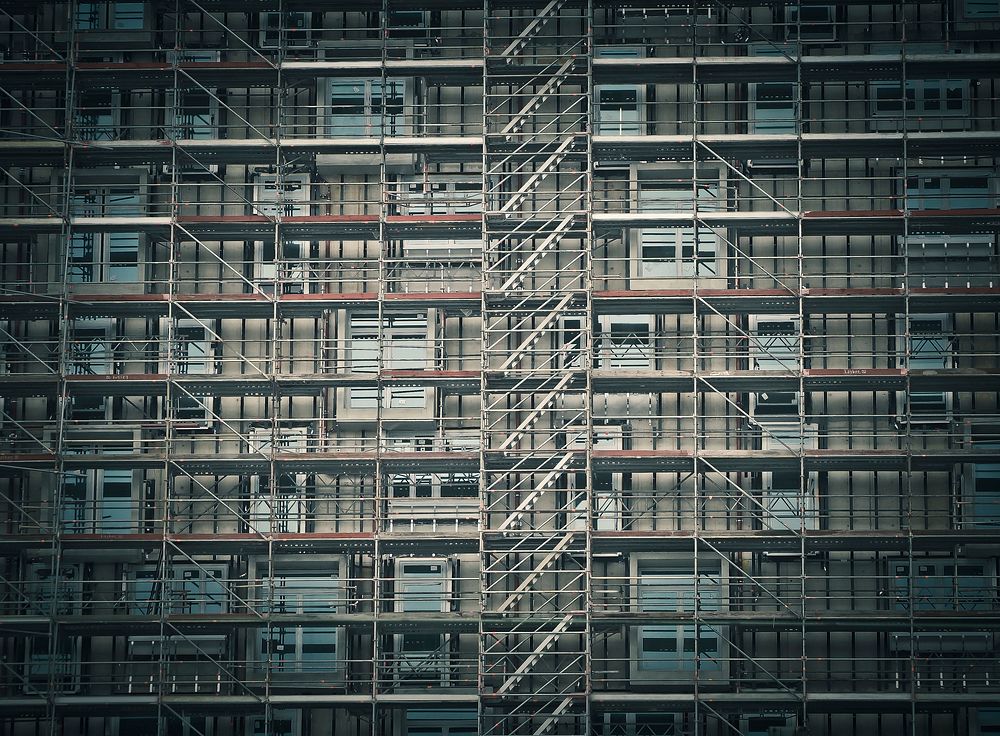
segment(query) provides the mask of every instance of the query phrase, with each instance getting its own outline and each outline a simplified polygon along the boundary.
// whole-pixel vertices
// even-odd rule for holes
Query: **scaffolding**
[[[983,0],[855,2],[516,0],[361,0],[357,2],[48,0],[0,4],[0,736],[216,736],[415,735],[720,736],[987,734],[998,731],[1000,452],[1000,130],[1000,4]]]

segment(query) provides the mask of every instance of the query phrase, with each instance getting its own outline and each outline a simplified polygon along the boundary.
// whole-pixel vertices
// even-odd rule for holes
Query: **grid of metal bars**
[[[435,732],[501,734],[756,733],[755,728],[988,734],[995,713],[996,511],[971,489],[994,468],[997,419],[996,23],[989,3],[886,3],[866,15],[849,4],[664,3],[641,8],[565,0],[424,11],[382,0],[359,12],[304,10],[290,0],[258,13],[220,3],[173,0],[156,30],[140,4],[71,2],[0,10],[11,53],[0,67],[3,125],[5,275],[3,416],[11,450],[4,455],[4,734],[126,732],[130,712],[153,714],[155,733],[281,733],[321,710],[336,714],[326,727],[396,735],[419,731],[440,710]],[[283,631],[343,626],[349,679],[318,677],[296,693],[246,652],[263,645],[275,660]],[[141,294],[80,288],[77,236],[143,230],[150,256]],[[397,479],[479,474],[478,519],[431,516],[433,534],[399,534]],[[163,89],[162,123],[128,125],[90,113],[86,91]],[[325,609],[282,611],[274,578],[306,559],[340,574],[320,595]],[[144,404],[148,422],[127,445],[76,417],[81,397]],[[409,368],[391,320],[426,308],[440,312],[433,357]],[[110,557],[151,564],[150,616],[119,614],[139,578],[90,579],[85,570]],[[462,242],[482,237],[478,288],[455,291],[430,241]],[[77,497],[79,478],[107,478],[124,466],[142,472],[142,493],[120,519],[121,502]],[[141,195],[102,199],[101,212],[81,211],[76,188],[128,187],[99,166],[165,173]],[[228,135],[185,137],[182,89],[206,95]],[[394,390],[433,393],[433,439],[392,413]],[[318,175],[367,161],[377,190],[352,201],[348,183],[316,197]],[[402,576],[406,559],[449,571],[428,609]],[[82,649],[120,627],[129,632],[123,678]],[[350,311],[374,315],[375,359],[361,369],[351,356]],[[442,324],[479,318],[478,355],[442,369],[456,344]],[[227,239],[273,242],[273,276],[223,245]],[[287,488],[302,476],[337,493],[324,517]],[[447,103],[441,79],[483,88],[481,125],[465,99]],[[456,213],[457,183],[482,177],[482,207]],[[984,171],[985,191],[947,194],[926,172],[951,181]],[[373,416],[350,427],[350,391],[374,390]],[[325,82],[364,76],[346,114]],[[91,246],[91,283],[114,269],[111,245]],[[782,423],[762,414],[766,393],[792,394]],[[107,341],[82,341],[78,321],[109,319]],[[854,267],[850,237],[869,235],[868,268]],[[433,288],[405,276],[412,262],[441,271]],[[650,327],[614,332],[614,318],[648,313]],[[218,450],[190,432],[202,407]],[[642,228],[671,232],[642,259]],[[423,183],[402,180],[407,155],[421,162]],[[872,325],[863,350],[848,342],[859,320]],[[408,191],[425,197],[419,215],[400,214]],[[767,493],[779,473],[798,480],[783,496]],[[214,44],[184,55],[195,27]],[[204,352],[205,375],[190,373],[192,348]],[[305,237],[311,244],[288,259],[283,243]],[[825,249],[845,234],[844,266]],[[438,637],[412,655],[406,636]],[[415,237],[431,255],[400,257]],[[616,473],[641,487],[607,491]],[[254,117],[252,100],[268,102],[269,120]],[[344,240],[373,244],[345,257]],[[866,109],[841,121],[838,104]],[[248,477],[238,495],[222,479]],[[222,172],[245,165],[247,183]],[[241,714],[224,727],[218,708]],[[791,84],[790,98],[764,85]]]

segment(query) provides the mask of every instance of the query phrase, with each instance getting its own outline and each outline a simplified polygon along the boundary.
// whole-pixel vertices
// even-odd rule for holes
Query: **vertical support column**
[[[909,643],[908,684],[910,732],[911,736],[917,736],[917,658],[918,648],[916,643],[914,613],[915,604],[914,591],[916,581],[913,542],[912,496],[913,488],[913,453],[912,390],[910,364],[912,354],[910,266],[909,248],[910,240],[910,205],[907,192],[909,145],[907,105],[907,6],[904,0],[900,0],[899,8],[901,63],[900,93],[902,99],[901,112],[902,152],[902,176],[898,185],[902,188],[903,220],[902,284],[904,299],[903,329],[904,365],[904,393],[905,411],[903,416],[904,432],[902,444],[906,465],[900,481],[903,486],[901,520],[905,519],[907,540],[907,628]]]
[[[378,696],[380,692],[380,679],[384,670],[393,665],[382,651],[381,617],[383,602],[383,566],[381,538],[384,531],[387,506],[384,481],[383,454],[385,443],[383,416],[384,391],[383,370],[385,363],[385,301],[387,277],[387,251],[388,247],[386,225],[389,199],[387,194],[385,141],[387,62],[388,58],[387,35],[389,0],[382,0],[379,16],[380,58],[381,110],[371,110],[379,118],[378,207],[378,223],[377,244],[378,252],[377,311],[376,408],[375,457],[373,477],[373,518],[372,583],[373,607],[372,640],[371,727],[373,734],[379,733],[381,716]]]
[[[173,462],[176,394],[174,378],[177,374],[175,330],[176,323],[175,306],[178,270],[180,261],[178,239],[181,231],[178,226],[179,203],[178,152],[176,136],[171,136],[170,187],[170,222],[167,271],[167,314],[165,322],[166,334],[160,334],[161,344],[165,344],[166,382],[161,413],[164,420],[164,471],[162,495],[163,524],[157,569],[159,596],[157,610],[159,617],[158,637],[159,645],[157,708],[157,733],[162,736],[166,733],[163,715],[163,684],[167,679],[168,668],[166,660],[167,616],[170,604],[168,582],[173,548],[169,541],[171,530],[172,504],[177,473]],[[179,120],[180,96],[179,53],[173,53],[172,61],[171,121]],[[175,32],[175,49],[180,49],[180,0],[176,0],[175,5],[178,20]]]
[[[76,2],[71,1],[66,4],[66,76],[64,85],[63,170],[61,211],[62,223],[59,239],[61,280],[59,300],[58,353],[60,360],[58,376],[57,424],[56,431],[52,510],[51,575],[52,590],[49,596],[48,625],[48,673],[46,689],[48,732],[49,736],[58,736],[62,731],[54,700],[58,690],[57,678],[60,630],[56,617],[58,610],[60,590],[59,582],[62,556],[61,537],[65,497],[64,437],[66,416],[70,409],[66,380],[71,324],[69,310],[69,274],[70,246],[73,235],[72,210],[70,204],[75,161],[72,140],[74,135],[75,69],[76,64],[74,22]],[[31,667],[30,658],[27,666]]]
[[[805,390],[804,373],[806,357],[805,348],[808,321],[803,298],[805,291],[804,277],[805,267],[803,229],[803,187],[805,171],[802,142],[804,120],[803,116],[802,43],[802,12],[797,12],[796,17],[796,54],[795,59],[796,77],[793,98],[793,109],[796,140],[796,158],[797,174],[795,220],[796,226],[796,298],[799,333],[797,337],[798,351],[796,363],[796,375],[798,384],[797,405],[800,444],[799,449],[799,480],[797,505],[799,526],[799,576],[800,654],[801,681],[799,693],[801,704],[799,725],[804,729],[808,722],[808,681],[807,677],[808,647],[806,607],[807,600],[806,541],[806,516],[809,506],[806,500],[809,490],[809,472],[806,468],[805,459],[807,413],[808,405]],[[814,513],[819,516],[819,502],[813,502]],[[820,439],[817,432],[817,448]]]
[[[285,208],[286,180],[286,165],[282,149],[285,95],[283,68],[287,41],[286,17],[284,0],[279,0],[277,9],[279,38],[275,68],[276,79],[273,94],[276,102],[272,126],[274,143],[276,200],[273,234],[274,244],[274,287],[269,297],[271,304],[270,324],[260,331],[261,339],[269,339],[266,349],[265,377],[269,379],[270,391],[267,399],[270,403],[271,435],[267,469],[268,477],[266,560],[264,565],[254,564],[258,577],[263,566],[269,579],[267,609],[270,613],[276,610],[274,597],[276,592],[274,554],[274,534],[279,522],[275,512],[279,503],[279,474],[275,458],[280,446],[282,410],[280,389],[275,377],[283,331],[278,304],[282,283],[280,262],[283,256],[283,221]],[[274,710],[271,702],[274,667],[269,650],[267,665],[264,669],[263,699],[266,732],[270,734],[274,724]],[[267,616],[265,641],[271,642],[275,640],[273,617]],[[240,431],[249,433],[245,421],[240,426]]]

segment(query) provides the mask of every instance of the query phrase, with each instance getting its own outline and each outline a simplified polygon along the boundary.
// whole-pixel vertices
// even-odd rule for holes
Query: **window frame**
[[[932,130],[939,126],[948,129],[955,129],[955,123],[964,128],[970,114],[972,95],[971,79],[915,79],[909,78],[902,86],[895,80],[869,80],[867,96],[869,117],[875,130],[887,130],[896,129],[905,122],[907,127]],[[906,54],[931,54],[960,53],[960,48],[946,48],[940,43],[911,43],[906,46]],[[899,55],[904,51],[899,44],[887,43],[872,43],[869,50],[871,54]],[[958,110],[949,108],[948,89],[961,89],[961,106]],[[886,111],[880,107],[879,91],[888,91],[892,94],[885,99],[893,106]],[[937,110],[926,107],[934,98],[939,106]],[[927,92],[932,90],[938,93],[936,97],[928,99]],[[924,124],[927,119],[931,125]]]
[[[795,80],[777,81],[767,82],[751,82],[747,84],[747,129],[750,134],[796,134],[799,118],[796,107],[801,104],[801,92],[796,96]],[[797,56],[797,51],[793,43],[776,44],[762,43],[753,43],[748,45],[748,55],[758,57]],[[791,95],[788,99],[760,100],[761,95],[769,86],[788,85],[792,86]],[[758,120],[760,109],[779,109],[779,103],[788,101],[789,119]],[[759,108],[758,105],[770,105],[774,108]]]
[[[601,334],[599,357],[600,367],[607,370],[631,369],[646,370],[654,369],[657,363],[654,315],[640,315],[602,315],[599,319]],[[642,328],[629,331],[620,329],[616,331],[615,326],[622,327]]]
[[[265,716],[251,715],[246,717],[246,736],[302,736],[303,710],[298,708],[271,708],[271,722],[267,722]],[[277,730],[275,725],[279,718],[279,713],[282,723],[287,719],[289,726],[288,730]]]
[[[948,370],[956,367],[954,323],[952,315],[947,313],[919,314],[912,313],[907,317],[897,317],[897,324],[901,327],[905,326],[905,333],[899,333],[905,348],[899,355],[899,368],[906,370]],[[921,425],[938,425],[952,421],[954,394],[950,391],[911,391],[897,391],[897,405],[902,421],[909,417],[910,424]],[[941,331],[920,331],[915,334],[919,337],[914,338],[914,322],[938,323]],[[935,351],[939,359],[935,358],[933,345],[939,343],[943,349]],[[918,356],[917,351],[928,353],[927,357]],[[918,397],[920,405],[914,406],[914,397]],[[931,397],[934,397],[935,404],[930,406]],[[925,349],[926,345],[931,345],[931,349]],[[914,366],[915,359],[919,365]]]
[[[71,318],[69,328],[70,339],[68,355],[65,356],[65,373],[72,375],[107,375],[116,373],[116,365],[114,343],[118,336],[117,320],[109,317],[84,317]],[[99,346],[95,351],[93,348],[83,351],[82,346],[95,343]],[[93,355],[100,353],[97,361],[92,360]],[[81,333],[86,339],[81,340]]]
[[[346,676],[349,659],[347,653],[347,632],[344,626],[325,626],[317,628],[307,625],[293,623],[277,625],[272,628],[272,638],[267,638],[268,628],[260,627],[256,635],[249,637],[254,650],[250,659],[258,662],[262,669],[271,669],[271,675],[279,683],[296,682],[316,677],[317,673],[322,673],[323,677],[341,680]],[[347,593],[347,582],[343,573],[346,569],[346,561],[338,557],[327,561],[321,565],[278,562],[271,574],[260,570],[260,594],[266,612],[282,614],[338,614],[348,610]],[[332,656],[321,661],[318,666],[310,666],[309,659],[303,656],[309,633],[318,633],[328,637],[333,649]],[[273,637],[273,632],[278,629],[288,630],[282,633],[290,635],[294,648],[284,668],[276,668],[273,662],[274,656],[270,647],[276,644],[282,647],[287,646]],[[327,583],[318,585],[304,584],[295,585],[290,582],[295,580]]]
[[[645,84],[594,84],[594,119],[595,135],[617,136],[644,135],[646,128],[647,89]],[[601,96],[605,92],[632,92],[635,96],[635,119],[627,119],[620,114],[616,120],[610,115],[606,115]],[[645,46],[636,44],[599,46],[594,49],[594,58],[640,59],[645,57]],[[607,108],[621,110],[626,108]]]
[[[437,708],[432,711],[427,711],[428,718],[411,718],[411,714],[421,713],[425,711],[413,710],[405,711],[405,722],[400,725],[398,736],[478,736],[478,725],[477,714],[475,710],[447,709]]]
[[[282,239],[280,255],[273,241],[254,241],[251,245],[253,253],[253,267],[251,279],[257,287],[267,294],[276,296],[279,283],[281,288],[281,294],[303,294],[312,293],[310,278],[310,257],[312,241],[304,240]]]
[[[210,140],[222,137],[220,126],[220,103],[218,97],[219,88],[209,88],[194,87],[168,91],[166,137],[171,140]],[[185,99],[190,94],[203,95],[207,96],[207,113],[208,123],[191,122],[198,116],[187,111],[189,101]],[[195,168],[184,166],[188,171],[205,171],[200,165]],[[186,134],[190,130],[195,134]],[[180,135],[179,131],[186,133]]]
[[[885,557],[886,585],[890,610],[906,613],[910,608],[910,589],[912,585],[914,615],[921,611],[941,612],[997,610],[997,569],[995,557],[967,558],[959,556],[934,556],[909,559],[905,557]],[[891,632],[889,638],[890,651],[902,653],[938,654],[952,652],[986,652],[992,650],[993,634],[986,632],[950,632],[922,629],[915,634],[912,643],[910,632]],[[962,574],[961,567],[980,567],[982,572],[978,575]],[[978,580],[979,584],[962,589],[961,580],[970,578]]]
[[[989,528],[1000,527],[1000,461],[994,462],[985,461],[964,463],[959,480],[959,494],[957,521],[965,528]],[[974,450],[991,450],[994,456],[1000,458],[1000,437],[997,437],[997,428],[990,425],[978,425],[988,439],[977,439],[977,425],[971,425],[966,433],[966,445]],[[979,489],[981,481],[991,481],[986,489]]]
[[[146,30],[149,19],[146,11],[148,3],[119,0],[109,0],[104,2],[81,2],[76,5],[72,21],[74,31],[80,33],[121,32],[138,32]],[[133,11],[138,10],[141,14],[141,19],[139,27],[120,26],[123,21],[118,18],[118,10],[127,10],[118,6],[137,6]],[[94,19],[91,24],[81,24],[81,6],[92,6],[92,15]]]
[[[997,267],[998,257],[995,236],[987,233],[954,234],[926,233],[912,233],[896,236],[899,249],[904,249],[909,262],[908,272],[917,286],[968,286],[989,284],[990,275]],[[899,209],[916,211],[991,208],[997,205],[997,174],[995,169],[977,168],[911,169],[897,192]],[[965,190],[961,195],[955,192],[954,184],[957,180],[984,178],[987,186],[980,190]],[[964,261],[968,265],[952,277],[950,263],[956,265]],[[937,180],[937,189],[928,189],[927,182]]]
[[[660,623],[629,627],[629,646],[634,655],[630,657],[630,677],[633,682],[656,680],[680,683],[682,677],[688,677],[697,670],[697,677],[703,682],[722,683],[729,681],[728,662],[728,626],[714,626],[706,631],[698,631],[697,625],[682,623]],[[632,554],[630,561],[630,577],[635,586],[629,602],[638,611],[646,610],[683,611],[692,610],[694,591],[694,559],[674,554]],[[697,641],[714,641],[715,653],[713,659],[718,662],[718,667],[699,667],[695,651],[691,649],[691,656],[677,656],[662,667],[644,667],[642,641],[648,636],[674,641],[677,646],[674,651],[680,653],[692,637]],[[671,607],[646,608],[641,601],[642,574],[676,579],[683,584],[685,577],[690,582],[679,590],[682,596],[686,593],[692,600],[683,600]],[[697,560],[699,578],[710,577],[718,581],[714,602],[715,610],[724,611],[728,609],[728,570],[719,559],[699,556]],[[704,583],[699,582],[699,600],[705,601]]]
[[[270,476],[256,475],[248,477],[247,526],[251,533],[263,535],[280,534],[297,534],[307,532],[314,520],[310,510],[309,477],[307,473],[283,473],[277,473],[278,487],[272,496],[270,488]],[[286,478],[291,482],[286,485]]]
[[[63,489],[59,511],[59,526],[63,534],[130,534],[139,532],[139,487],[135,470],[131,468],[96,468],[98,469],[65,471],[62,478]],[[121,494],[121,486],[127,486],[128,496]],[[70,478],[77,479],[70,483]]]
[[[112,141],[121,139],[125,132],[122,122],[121,89],[89,89],[80,93],[74,106],[73,119],[75,138],[80,141]],[[107,98],[107,102],[100,102],[96,104],[84,104],[86,98],[99,95]],[[97,122],[101,115],[96,115],[91,111],[96,109],[107,112],[108,123]],[[94,121],[89,123],[85,121],[87,116],[93,117]]]
[[[316,44],[313,38],[314,24],[313,14],[309,11],[261,11],[258,16],[259,31],[258,36],[259,48],[266,51],[291,50],[302,50],[314,48]],[[283,13],[286,17],[297,16],[303,16],[303,27],[288,27],[287,23],[283,25],[280,17]],[[270,17],[277,17],[278,25],[270,25]],[[280,36],[283,29],[284,39]]]
[[[624,491],[624,474],[620,472],[608,473],[591,471],[594,531],[621,531],[625,526],[628,504]],[[586,486],[586,478],[584,473],[569,474],[567,507],[573,515],[567,528],[582,530],[587,526],[586,492],[582,491]],[[626,442],[627,424],[594,424],[592,449],[623,450]],[[585,425],[574,425],[566,428],[564,443],[568,449],[583,449],[587,447]],[[600,484],[611,487],[600,488]]]
[[[804,42],[825,41],[831,42],[837,40],[838,22],[836,5],[826,4],[798,3],[800,4],[786,4],[784,8],[785,15],[784,20],[784,37],[786,41],[796,41],[800,40]],[[820,25],[823,30],[806,32],[807,22],[803,20],[802,25],[803,33],[800,38],[796,32],[798,28],[798,15],[804,7],[809,10],[823,9],[827,12],[825,20],[808,21],[808,26]]]
[[[479,480],[478,473],[459,472],[431,473],[396,472],[388,475],[388,488],[387,511],[391,532],[398,526],[403,530],[413,531],[430,526],[435,531],[448,525],[457,529],[462,522],[477,523],[479,514]],[[473,489],[466,495],[444,495],[442,490],[450,485],[459,485],[455,479],[460,476],[468,479],[465,483]],[[428,495],[417,495],[420,487],[426,488]],[[397,492],[405,487],[406,494],[401,495]]]
[[[806,473],[805,488],[781,488],[776,477],[781,475],[772,471],[761,471],[761,507],[753,506],[754,516],[758,517],[761,527],[766,530],[798,532],[802,530],[813,531],[820,529],[819,496],[819,471],[811,470]],[[790,452],[800,450],[814,450],[818,448],[819,425],[811,423],[801,425],[797,422],[761,421],[761,450]],[[801,525],[798,504],[800,497],[802,501]]]
[[[94,293],[113,285],[116,291],[141,294],[145,287],[144,257],[147,251],[147,236],[136,222],[136,230],[130,232],[108,231],[89,232],[74,228],[70,240],[65,247],[69,249],[66,270],[61,261],[52,265],[54,281],[67,282],[71,292]],[[148,197],[146,172],[133,169],[120,170],[107,168],[77,172],[70,183],[67,206],[69,215],[74,222],[81,219],[143,218],[147,213]],[[120,249],[115,246],[127,241],[131,244],[127,250],[135,255],[125,260],[129,273],[118,273],[114,253]],[[66,182],[64,174],[54,174],[51,180],[52,196],[60,198]],[[73,256],[76,249],[83,249],[82,255]],[[74,273],[75,268],[83,269],[82,273]]]
[[[975,22],[1000,20],[1000,0],[991,0],[992,9],[987,7],[986,12],[978,12],[974,10],[970,11],[970,5],[973,3],[987,5],[983,0],[962,0],[960,5],[961,9],[961,19],[970,22]]]
[[[398,613],[447,613],[452,610],[455,583],[452,559],[445,557],[424,557],[420,558],[396,558],[395,563],[394,588],[392,598],[394,611]],[[398,688],[437,686],[446,686],[450,680],[449,660],[452,638],[451,634],[393,634],[394,677]],[[407,567],[440,566],[438,573],[423,574],[411,577],[410,581],[420,587],[437,586],[440,598],[436,600],[433,593],[417,592],[413,600],[407,601]],[[412,648],[412,642],[407,642],[407,636],[425,636],[428,640],[437,636],[438,645],[434,649]],[[424,601],[425,596],[430,596],[430,600]]]
[[[375,376],[384,371],[431,370],[438,361],[436,336],[437,328],[437,310],[431,309],[424,312],[385,312],[380,326],[377,313],[363,310],[345,310],[341,322],[344,334],[342,363],[346,371],[353,374]],[[374,418],[380,403],[383,416],[422,418],[430,415],[434,409],[434,388],[387,385],[383,384],[379,395],[379,385],[363,387],[345,387],[342,391],[341,409],[343,417],[349,419]],[[421,357],[407,357],[399,354],[400,350],[407,351],[414,350],[421,353]],[[407,342],[419,343],[415,348]],[[381,361],[378,353],[381,343]],[[358,336],[359,329],[364,331]]]
[[[347,78],[332,77],[320,81],[321,89],[320,97],[323,107],[323,120],[321,124],[325,137],[344,138],[367,138],[385,136],[403,136],[413,134],[414,126],[412,120],[415,103],[414,83],[412,77],[362,78]],[[360,112],[352,114],[345,111],[352,103],[337,104],[337,109],[344,108],[345,112],[334,112],[335,86],[346,87],[353,84],[355,94],[360,93]],[[399,112],[387,113],[382,87],[383,83],[393,85],[394,93],[396,85],[401,85],[401,99]],[[381,103],[376,106],[376,83],[379,87],[377,98]]]
[[[257,170],[251,175],[255,178],[254,189],[254,198],[251,208],[253,214],[274,218],[281,218],[309,216],[311,208],[311,176],[305,172],[297,172],[280,175],[275,172]]]
[[[689,225],[672,226],[652,225],[633,225],[628,231],[632,282],[638,286],[675,281],[688,285],[692,279],[707,280],[723,277],[722,238],[712,229],[694,221]],[[730,208],[728,179],[723,168],[709,164],[697,167],[698,181],[696,189],[693,181],[694,171],[688,166],[635,164],[630,167],[629,191],[635,193],[634,212],[641,223],[642,214],[671,213],[691,213],[695,211],[712,212],[726,211]],[[672,255],[653,258],[647,257],[647,248],[672,248]]]

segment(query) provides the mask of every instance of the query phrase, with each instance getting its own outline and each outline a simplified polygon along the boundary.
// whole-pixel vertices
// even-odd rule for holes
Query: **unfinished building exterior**
[[[601,2],[597,0],[159,0],[155,2],[0,2],[0,736],[470,736],[983,735],[1000,733],[997,564],[1000,557],[1000,267],[998,261],[1000,2],[990,0]]]

